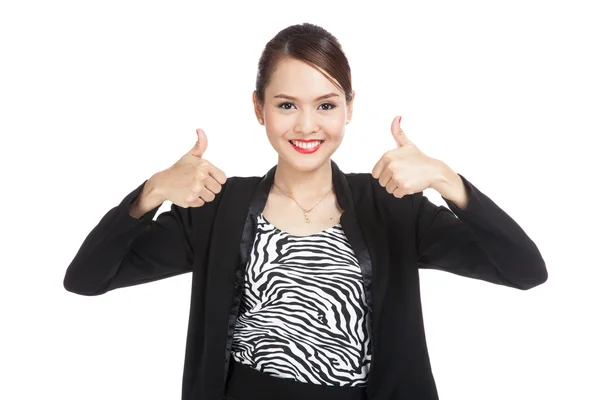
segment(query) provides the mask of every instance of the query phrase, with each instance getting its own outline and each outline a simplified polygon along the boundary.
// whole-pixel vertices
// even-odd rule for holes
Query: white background
[[[56,1],[3,2],[0,8],[0,108],[2,205],[0,399],[180,399],[191,278],[190,274],[89,298],[69,293],[61,286],[66,269],[86,236],[105,213],[153,173],[168,168],[195,144],[197,126],[204,129],[210,141],[205,157],[231,176],[263,176],[278,160],[254,114],[251,99],[259,56],[267,41],[286,26],[309,21],[322,26],[338,37],[350,61],[356,94],[354,115],[342,144],[333,157],[344,172],[370,172],[381,155],[395,146],[389,127],[395,115],[402,115],[402,129],[420,149],[460,172],[516,220],[538,246],[549,269],[549,281],[527,292],[436,271],[422,271],[423,311],[432,366],[441,399],[599,399],[598,378],[598,266],[598,148],[600,97],[599,27],[593,1],[488,1],[366,2],[356,6],[342,1],[260,2]],[[428,188],[425,194],[436,204],[444,203],[438,193]]]

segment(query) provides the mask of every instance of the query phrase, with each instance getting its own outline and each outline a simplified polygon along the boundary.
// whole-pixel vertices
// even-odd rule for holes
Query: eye
[[[290,110],[292,108],[288,108],[287,105],[289,105],[293,106],[293,104],[289,102],[283,102],[278,105],[278,107],[286,110]],[[329,107],[324,109],[326,110],[331,110],[337,107],[336,106],[336,105],[332,103],[324,103],[320,105],[323,106],[327,106]]]
[[[283,102],[285,103],[281,103],[277,106],[280,108],[282,108],[288,110],[291,108],[282,107],[282,106],[287,105],[292,105],[292,103],[288,102]]]

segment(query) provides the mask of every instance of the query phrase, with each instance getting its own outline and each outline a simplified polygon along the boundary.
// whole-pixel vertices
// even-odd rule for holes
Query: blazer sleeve
[[[192,208],[182,208],[172,203],[171,209],[160,214],[155,221],[153,219],[160,206],[149,211],[138,219],[129,214],[130,205],[138,198],[147,180],[126,196],[118,205],[107,212],[92,231],[87,236],[66,271],[63,284],[67,291],[82,295],[100,295],[114,289],[141,284],[182,274],[192,270],[193,252],[190,238],[192,230],[191,213]]]
[[[412,195],[416,221],[416,243],[419,268],[437,269],[464,276],[524,290],[532,288],[545,282],[548,275],[545,263],[536,245],[512,218],[463,176],[459,174],[466,188],[469,200],[465,209],[460,208],[450,200],[443,198],[449,208],[433,205],[422,192]]]

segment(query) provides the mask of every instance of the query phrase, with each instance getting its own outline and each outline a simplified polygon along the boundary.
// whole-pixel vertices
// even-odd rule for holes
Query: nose
[[[295,122],[294,132],[300,134],[304,135],[308,135],[319,130],[318,116],[313,115],[312,111],[308,110],[302,110],[299,114]]]

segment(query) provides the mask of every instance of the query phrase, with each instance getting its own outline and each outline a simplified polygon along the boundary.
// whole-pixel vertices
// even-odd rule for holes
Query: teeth
[[[321,143],[321,141],[305,142],[292,141],[293,144],[298,147],[308,149],[313,148]]]

